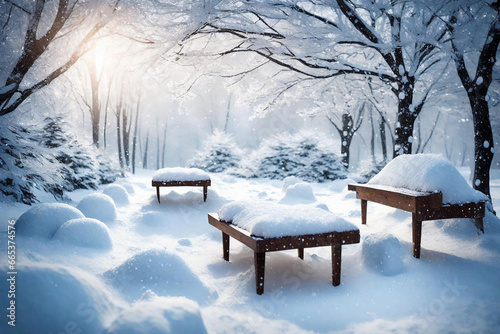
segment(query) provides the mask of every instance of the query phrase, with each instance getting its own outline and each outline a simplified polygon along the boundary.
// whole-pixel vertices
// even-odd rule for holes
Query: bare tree
[[[366,105],[364,102],[361,107],[357,108],[355,119],[353,117],[349,112],[342,113],[340,120],[340,125],[338,125],[334,119],[334,117],[339,117],[335,114],[332,115],[327,113],[326,116],[329,121],[334,127],[337,131],[340,137],[341,141],[341,152],[342,162],[345,168],[348,169],[350,160],[350,146],[354,135],[359,129],[363,121],[363,117],[364,111]]]
[[[453,58],[455,62],[457,72],[461,82],[467,94],[471,108],[474,128],[474,152],[475,162],[474,166],[473,187],[485,194],[491,199],[490,188],[490,168],[494,154],[494,142],[489,112],[488,97],[488,90],[492,82],[493,70],[496,60],[497,52],[500,41],[500,2],[496,1],[490,4],[486,2],[478,4],[477,14],[486,11],[488,12],[482,15],[484,23],[490,17],[489,28],[477,49],[479,56],[474,64],[467,66],[466,57],[466,50],[462,48],[459,42],[458,31],[461,24],[475,26],[476,22],[470,20],[470,9],[475,7],[459,8],[453,13],[448,26],[452,34],[451,42]],[[475,71],[469,68],[475,66]]]
[[[386,84],[394,94],[398,102],[394,132],[394,155],[412,152],[412,139],[414,122],[425,104],[432,86],[423,86],[420,82],[440,61],[443,55],[439,47],[447,36],[446,26],[435,13],[428,3],[400,1],[373,1],[339,0],[335,2],[319,0],[315,1],[308,0],[301,2],[275,1],[258,1],[258,4],[239,1],[228,2],[234,7],[220,5],[220,16],[205,24],[189,37],[197,41],[200,35],[225,34],[237,40],[228,47],[215,53],[221,55],[253,52],[264,59],[263,64],[255,65],[253,69],[258,69],[267,64],[279,65],[283,72],[294,73],[300,78],[285,85],[275,93],[279,95],[305,81],[329,79],[343,74],[369,76]],[[243,76],[248,70],[239,72]]]
[[[119,0],[114,0],[110,3],[105,2],[103,7],[87,7],[86,3],[81,3],[77,0],[60,0],[56,6],[46,6],[47,0],[37,0],[24,6],[15,15],[12,9],[2,31],[8,31],[7,26],[22,25],[27,20],[26,30],[20,38],[24,40],[23,45],[19,45],[20,54],[3,83],[0,83],[0,116],[9,114],[14,111],[31,95],[49,84],[74,65],[86,51],[87,43],[94,38],[99,31],[109,22],[118,7]],[[71,55],[65,60],[55,56],[47,57],[56,42],[61,39],[77,39],[76,46],[72,47]],[[38,64],[44,61],[54,61],[49,68],[56,68],[48,73],[38,75],[37,77],[26,82],[25,77],[31,69],[43,66]],[[96,17],[88,30],[82,33],[86,18],[92,19],[95,15]],[[2,54],[15,55],[14,49]],[[52,17],[53,13],[53,22],[45,22]],[[11,6],[15,6],[13,2],[8,2]],[[92,6],[97,4],[88,4]]]

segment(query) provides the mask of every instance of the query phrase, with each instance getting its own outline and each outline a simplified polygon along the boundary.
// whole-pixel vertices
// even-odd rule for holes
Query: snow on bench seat
[[[368,185],[379,185],[405,189],[400,191],[406,191],[411,190],[419,192],[436,193],[441,192],[443,196],[443,204],[456,204],[475,203],[488,201],[488,197],[484,194],[472,188],[463,177],[453,164],[443,157],[435,154],[413,154],[411,155],[402,155],[397,157],[390,162],[376,175],[368,182]]]
[[[172,168],[165,168],[157,170],[153,175],[152,181],[155,182],[183,181],[195,181],[210,180],[210,176],[201,169],[194,168],[170,167]]]
[[[211,180],[209,175],[201,169],[193,168],[172,167],[170,168],[165,168],[158,170],[153,174],[152,181],[152,186],[156,188],[158,201],[160,204],[160,187],[185,186],[203,186],[203,198],[205,202],[207,198],[207,190],[208,186],[211,186]]]
[[[317,207],[305,205],[287,205],[263,201],[237,201],[224,205],[218,212],[219,218],[223,221],[230,222],[234,225],[247,231],[253,236],[264,238],[274,238],[333,232],[343,232],[358,229],[355,225],[339,217],[333,213]]]
[[[262,294],[264,290],[265,262],[266,252],[272,252],[293,249],[297,249],[299,258],[304,260],[304,248],[330,246],[332,254],[332,284],[336,286],[340,285],[341,269],[341,249],[343,245],[359,243],[360,239],[359,229],[354,225],[328,211],[317,207],[305,205],[297,205],[293,206],[261,201],[236,201],[222,207],[218,213],[208,213],[208,222],[222,232],[223,255],[224,260],[229,261],[229,252],[230,236],[246,245],[254,251],[254,262],[257,294]]]

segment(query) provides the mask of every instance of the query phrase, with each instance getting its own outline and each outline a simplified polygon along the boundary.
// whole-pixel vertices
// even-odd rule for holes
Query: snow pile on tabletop
[[[407,250],[404,250],[398,238],[390,234],[383,234],[379,235],[375,234],[374,235],[370,235],[363,240],[361,251],[363,262],[367,267],[384,275],[391,276],[401,273],[405,269],[404,258]]]
[[[132,300],[138,300],[143,293],[149,289],[158,295],[163,296],[184,296],[204,304],[209,300],[215,297],[178,255],[162,250],[158,250],[152,249],[133,256],[117,267],[106,272],[103,275],[112,285],[121,291]]]
[[[102,249],[108,249],[112,248],[112,241],[108,227],[100,221],[92,218],[82,218],[78,219],[73,219],[68,221],[61,226],[54,235],[53,240],[56,240],[73,245],[84,247]]]
[[[337,216],[333,213],[320,208],[308,205],[287,205],[263,201],[237,201],[224,205],[218,212],[219,218],[223,221],[230,221],[235,225],[251,233],[251,235],[267,238],[274,238],[279,237],[332,232],[342,232],[355,230],[359,230],[355,225]]]
[[[47,203],[36,205],[28,210],[20,216],[16,223],[16,232],[19,236],[38,237],[48,240],[52,238],[61,225],[67,221],[73,219],[84,218],[84,215],[80,211],[69,205],[60,203]]]
[[[191,181],[210,180],[210,176],[201,169],[194,168],[170,167],[172,168],[165,168],[157,170],[154,174],[152,178],[153,182],[183,181]]]
[[[141,333],[154,334],[185,333],[202,334],[207,332],[202,319],[200,309],[197,303],[184,297],[159,297],[149,290],[147,290],[143,297],[126,310],[119,315],[108,328],[105,334],[132,334]]]
[[[456,168],[447,160],[439,155],[429,154],[416,154],[412,155],[402,155],[397,157],[390,162],[376,175],[367,184],[388,186],[426,192],[441,192],[443,195],[443,204],[458,204],[483,201],[488,201],[488,197],[480,192],[472,189]]]
[[[290,185],[286,188],[284,197],[280,201],[280,203],[287,204],[304,204],[318,201],[314,195],[313,190],[310,184],[305,182],[301,182]]]
[[[110,288],[105,286],[98,278],[78,269],[49,264],[19,265],[16,281],[16,321],[15,333],[101,333],[107,325],[122,309],[122,304],[117,301],[116,296],[110,293]],[[12,333],[7,328],[7,318],[0,322],[0,333]],[[2,279],[0,283],[1,291],[8,291],[8,280]]]
[[[116,205],[128,205],[130,202],[128,191],[126,190],[124,186],[117,184],[112,184],[107,186],[106,186],[103,191],[104,194],[107,195],[112,198]]]
[[[113,200],[110,196],[103,194],[98,193],[94,193],[84,197],[79,203],[77,207],[86,217],[90,218],[94,218],[103,222],[113,222],[116,218],[116,209],[115,204]]]

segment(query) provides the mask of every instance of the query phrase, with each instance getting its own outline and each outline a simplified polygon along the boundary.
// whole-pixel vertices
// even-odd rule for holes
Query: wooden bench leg
[[[333,244],[332,247],[332,282],[333,286],[337,286],[340,285],[341,277],[341,244]]]
[[[229,261],[229,255],[230,239],[229,235],[223,232],[222,232],[223,250],[223,256],[224,260]]]
[[[422,225],[422,221],[418,220],[417,221],[416,215],[414,212],[412,215],[412,229],[413,249],[413,256],[416,258],[420,258],[421,241]]]
[[[265,264],[265,252],[261,252],[261,253],[254,252],[254,263],[256,279],[256,291],[259,295],[263,294],[264,290],[264,286]]]
[[[367,220],[367,200],[361,200],[361,214],[362,224],[366,224]]]
[[[477,218],[475,218],[475,225],[477,229],[484,233],[483,218],[481,217]]]
[[[160,187],[156,187],[157,193],[158,204],[159,202],[160,204]]]
[[[208,186],[203,186],[203,190],[204,202],[206,202],[207,196],[207,194]]]
[[[303,260],[304,258],[304,248],[298,248],[298,257]]]

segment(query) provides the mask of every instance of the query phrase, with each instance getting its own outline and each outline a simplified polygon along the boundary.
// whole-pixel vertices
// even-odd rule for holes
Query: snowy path
[[[298,259],[294,251],[268,254],[266,262],[266,291],[261,297],[255,294],[253,263],[253,252],[236,241],[232,241],[230,264],[222,260],[221,233],[207,223],[207,212],[215,212],[228,201],[242,199],[265,199],[278,200],[283,197],[282,182],[266,180],[245,180],[223,175],[213,175],[206,204],[199,188],[172,188],[162,194],[162,204],[157,203],[155,189],[150,186],[152,173],[143,172],[138,176],[131,176],[118,182],[130,190],[130,205],[118,207],[118,221],[108,225],[113,242],[112,251],[98,251],[51,242],[47,243],[19,241],[18,263],[38,262],[77,267],[102,279],[110,290],[117,290],[124,303],[133,303],[148,288],[159,295],[183,293],[200,304],[204,323],[209,333],[306,332],[386,332],[390,330],[409,332],[433,332],[452,331],[499,332],[500,325],[500,226],[485,224],[486,235],[477,235],[473,224],[466,220],[450,220],[424,223],[421,260],[411,257],[411,216],[407,213],[370,203],[368,210],[368,225],[360,226],[360,204],[346,188],[348,180],[312,185],[318,203],[324,203],[338,215],[360,227],[362,240],[370,236],[374,241],[370,252],[364,251],[362,244],[343,247],[342,284],[336,288],[331,285],[330,248],[307,249],[304,262]],[[173,273],[154,266],[161,256],[148,259],[138,260],[139,272],[133,271],[126,284],[118,283],[108,271],[119,266],[132,257],[152,249],[165,251],[181,258],[184,264],[172,265],[173,272],[185,265],[196,275],[191,286],[184,287],[182,281],[173,282]],[[500,180],[493,180],[492,191],[495,207],[500,209]],[[20,206],[5,208],[9,217],[16,217],[27,208]],[[89,191],[78,191],[70,195],[75,206]],[[383,265],[376,267],[373,262],[377,254],[390,256]],[[391,233],[401,244],[384,242],[383,233]],[[164,288],[163,283],[170,280],[174,287]],[[392,276],[381,271],[391,266]]]

